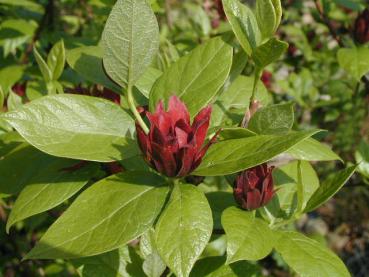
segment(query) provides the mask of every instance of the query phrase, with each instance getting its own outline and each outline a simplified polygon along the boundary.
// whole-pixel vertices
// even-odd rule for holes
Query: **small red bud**
[[[353,31],[355,40],[359,43],[364,44],[368,42],[369,42],[369,9],[367,8],[360,14],[358,16],[355,22],[354,29]]]
[[[248,210],[254,210],[261,207],[266,205],[273,197],[275,193],[273,182],[272,172],[275,167],[268,167],[267,164],[263,164],[244,171],[239,174],[236,178],[234,185],[234,197],[237,202],[243,209]]]

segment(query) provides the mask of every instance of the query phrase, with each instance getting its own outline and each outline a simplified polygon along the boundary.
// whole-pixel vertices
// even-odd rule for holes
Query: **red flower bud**
[[[146,114],[151,124],[149,133],[147,136],[140,126],[136,123],[137,136],[140,147],[148,164],[159,172],[169,177],[183,177],[187,175],[197,168],[207,150],[214,141],[215,137],[209,141],[209,143],[202,147],[205,140],[209,124],[211,112],[211,107],[207,107],[201,110],[194,119],[192,125],[190,125],[190,116],[186,106],[178,97],[172,96],[169,101],[169,107],[168,112],[164,110],[163,100],[158,104],[155,113],[146,112]]]
[[[369,9],[367,8],[358,16],[355,22],[354,30],[354,37],[357,42],[363,44],[369,42]]]
[[[26,86],[25,84],[18,84],[20,83],[16,84],[12,87],[13,92],[17,94],[17,95],[21,97],[25,96]]]
[[[254,210],[263,206],[267,204],[271,200],[275,193],[273,182],[272,172],[275,167],[268,167],[267,164],[263,164],[244,171],[239,174],[236,178],[234,185],[234,196],[237,202],[243,209],[250,210]]]
[[[272,77],[273,77],[271,72],[264,70],[261,77],[261,80],[264,84],[267,89],[270,90],[272,86]]]

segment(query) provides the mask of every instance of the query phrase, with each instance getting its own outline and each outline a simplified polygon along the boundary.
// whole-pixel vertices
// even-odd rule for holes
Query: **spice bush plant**
[[[24,256],[24,260],[62,259],[70,262],[83,277],[95,272],[101,276],[225,276],[262,276],[261,266],[257,262],[270,255],[278,255],[298,276],[351,276],[339,257],[322,244],[292,228],[291,224],[307,213],[315,210],[336,194],[355,172],[357,165],[342,166],[342,170],[336,170],[331,177],[320,182],[311,162],[345,162],[327,146],[316,139],[325,130],[296,127],[294,103],[286,101],[274,103],[260,79],[266,77],[265,68],[280,60],[290,45],[275,36],[282,19],[282,6],[280,0],[257,0],[253,7],[238,0],[224,0],[218,3],[224,10],[224,18],[229,22],[225,30],[208,37],[186,54],[164,61],[159,26],[151,5],[147,0],[117,0],[104,26],[100,43],[94,46],[78,46],[66,50],[62,39],[53,45],[45,59],[34,46],[33,53],[42,77],[39,81],[44,88],[44,93],[35,89],[28,95],[29,103],[22,104],[14,87],[1,87],[1,105],[7,98],[6,109],[1,115],[4,142],[14,145],[5,149],[0,164],[0,174],[7,182],[0,182],[1,198],[17,195],[6,225],[7,232],[26,219],[53,209],[64,203],[71,203],[51,225],[32,249]],[[368,49],[359,46],[341,49],[338,54],[341,65],[359,81],[369,70],[367,63],[354,69],[348,60],[351,55],[364,56]],[[60,79],[67,64],[76,73],[102,89],[87,93],[81,88],[66,89]],[[23,175],[15,174],[14,162],[20,161],[25,165]],[[244,74],[246,62],[251,69],[248,76]],[[174,47],[169,41],[165,41],[166,48]],[[102,172],[100,168],[107,168],[108,174]]]

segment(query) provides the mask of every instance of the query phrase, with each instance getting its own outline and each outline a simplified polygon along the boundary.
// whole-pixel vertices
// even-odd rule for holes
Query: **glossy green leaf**
[[[294,146],[286,152],[294,158],[299,160],[314,161],[331,161],[338,160],[342,161],[343,160],[326,145],[312,138],[308,138]]]
[[[293,146],[316,133],[318,132],[314,130],[312,131],[294,132],[284,135],[260,135],[251,137],[221,141],[211,146],[200,165],[194,172],[195,175],[204,176],[218,176],[232,174],[268,161],[280,154],[288,150]]]
[[[224,10],[234,32],[240,44],[249,56],[251,56],[253,51],[256,47],[260,45],[261,39],[261,34],[257,22],[256,18],[250,8],[243,4],[238,0],[222,0],[223,4]]]
[[[156,231],[155,240],[157,249],[160,255],[170,269],[179,277],[184,277],[188,276],[193,266],[198,258],[201,254],[210,238],[213,224],[211,210],[204,194],[199,189],[192,185],[187,185],[175,184],[170,200],[165,209],[162,213],[156,226]]]
[[[241,261],[233,263],[229,265],[226,265],[225,262],[226,261],[225,257],[214,256],[212,257],[207,257],[200,260],[196,263],[193,270],[190,275],[190,277],[243,277],[247,276],[248,277],[258,277],[262,276],[261,274],[261,270],[259,266],[246,261]]]
[[[284,104],[278,104],[265,107],[258,110],[251,118],[248,127],[250,130],[258,134],[263,134],[267,135],[272,134],[283,134],[288,133],[291,129],[293,125],[294,121],[294,113],[293,109],[294,103],[286,103]]]
[[[66,168],[73,163],[70,161],[66,161],[58,159],[54,159],[55,161],[42,166],[31,178],[27,183],[28,183],[18,196],[10,213],[6,228],[8,232],[10,228],[15,223],[26,218],[51,209],[62,203],[71,197],[86,185],[89,179],[93,177],[98,168],[98,165],[87,165],[79,169],[72,170],[70,169],[62,169],[62,165]],[[72,162],[76,165],[77,161]],[[39,159],[37,164],[40,164]]]
[[[276,250],[280,253],[286,263],[301,277],[321,276],[338,277],[349,277],[351,276],[344,264],[334,253],[318,242],[299,233],[295,232],[280,232],[276,234],[275,245]]]
[[[38,244],[27,254],[26,259],[42,259],[73,258],[96,255],[115,249],[138,237],[151,227],[162,208],[169,188],[164,186],[165,180],[155,174],[144,172],[128,172],[106,178],[93,185],[83,192],[63,214],[47,231]]]
[[[158,50],[159,44],[159,30],[157,21],[153,12],[149,4],[146,0],[118,0],[114,6],[107,20],[102,36],[102,45],[104,52],[103,61],[106,72],[112,79],[122,87],[126,87],[128,85],[133,86],[150,65]]]
[[[59,78],[63,72],[65,64],[65,51],[63,39],[54,45],[50,51],[47,58],[47,64],[52,74],[52,80],[58,80]]]
[[[266,67],[268,65],[278,60],[288,48],[288,43],[279,40],[274,38],[271,38],[265,43],[257,47],[254,51],[252,55],[252,57],[254,61],[258,68],[262,69]]]
[[[369,71],[369,48],[365,47],[359,47],[357,48],[342,48],[337,52],[337,56],[339,65],[358,81]]]
[[[120,92],[121,91],[120,87],[111,81],[107,76],[104,71],[102,58],[103,56],[103,51],[101,47],[95,46],[84,46],[76,48],[67,51],[67,61],[70,67],[80,74],[84,78],[89,81],[95,84],[100,84],[116,92]]]
[[[304,211],[307,212],[314,210],[323,204],[336,194],[345,184],[349,180],[356,170],[358,166],[353,166],[337,172],[336,172],[332,178],[329,178],[323,182],[320,186],[311,197],[308,202]]]
[[[156,82],[150,94],[150,109],[154,110],[158,102],[163,99],[166,103],[170,96],[174,94],[178,96],[184,101],[188,108],[191,116],[196,115],[200,109],[209,104],[212,99],[224,83],[228,76],[232,63],[232,48],[221,36],[208,41],[204,44],[197,47],[186,56],[182,57],[170,66]]]
[[[230,207],[223,212],[222,218],[222,222],[227,238],[227,264],[242,260],[253,260],[251,261],[259,260],[267,256],[272,250],[274,242],[272,232],[264,221],[255,217],[252,212],[248,212],[235,207]]]
[[[134,121],[121,107],[109,101],[94,97],[65,94],[44,97],[34,101],[13,112],[6,113],[4,117],[28,142],[37,148],[49,154],[57,156],[77,159],[99,161],[106,162],[130,157],[137,154],[136,144],[133,140],[134,126]]]
[[[255,14],[260,31],[264,40],[269,38],[274,34],[275,26],[277,22],[277,16],[273,5],[271,0],[257,0],[256,3],[256,7]]]
[[[33,51],[34,55],[42,75],[45,81],[48,82],[52,80],[52,72],[51,70],[36,48],[35,46],[33,49]]]

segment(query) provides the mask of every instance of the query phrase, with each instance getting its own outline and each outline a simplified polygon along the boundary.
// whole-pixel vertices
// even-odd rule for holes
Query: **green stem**
[[[256,96],[257,88],[258,83],[261,76],[261,71],[263,71],[258,68],[256,68],[255,71],[254,78],[254,82],[253,86],[252,95],[250,99],[250,108],[251,106],[252,105],[254,101]]]
[[[145,133],[146,134],[150,133],[149,132],[149,128],[146,125],[136,108],[132,92],[132,86],[130,85],[128,85],[127,90],[127,100],[129,107],[131,111],[135,117],[138,123]]]

